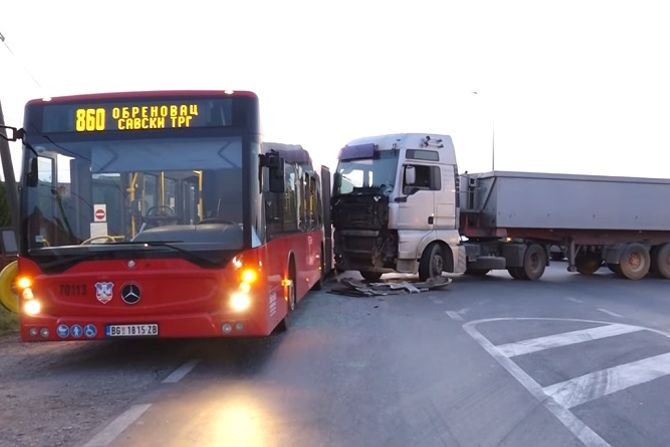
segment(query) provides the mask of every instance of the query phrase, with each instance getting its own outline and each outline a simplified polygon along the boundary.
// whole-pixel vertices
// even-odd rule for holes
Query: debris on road
[[[444,277],[438,278],[430,278],[425,281],[389,280],[382,282],[367,282],[360,280],[356,280],[349,278],[340,278],[337,283],[330,290],[331,293],[349,296],[365,297],[410,294],[425,292],[430,290],[443,288],[449,285],[452,281],[450,278]]]

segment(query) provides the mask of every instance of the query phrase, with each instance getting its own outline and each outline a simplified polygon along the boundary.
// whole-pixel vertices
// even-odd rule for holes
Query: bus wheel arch
[[[282,283],[282,302],[285,303],[286,309],[286,313],[283,319],[280,321],[275,330],[276,333],[286,332],[290,325],[291,314],[295,308],[297,300],[296,281],[296,274],[295,259],[292,252],[290,252],[288,258],[285,270],[285,274]]]

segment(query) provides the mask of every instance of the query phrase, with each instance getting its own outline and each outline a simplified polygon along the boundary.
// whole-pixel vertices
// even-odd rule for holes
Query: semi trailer
[[[651,273],[670,279],[670,207],[665,205],[670,195],[670,180],[664,179],[512,172],[458,173],[455,150],[450,135],[413,133],[367,137],[351,141],[340,151],[331,198],[336,269],[341,270],[358,270],[367,280],[376,280],[385,272],[418,273],[422,281],[446,272],[484,275],[495,269],[506,269],[514,279],[535,280],[541,277],[550,259],[550,250],[559,247],[568,259],[568,270],[591,276],[604,264],[618,275],[630,279],[640,279]]]

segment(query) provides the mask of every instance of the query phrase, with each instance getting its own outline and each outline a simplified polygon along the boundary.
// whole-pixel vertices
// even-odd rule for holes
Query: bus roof
[[[262,152],[267,153],[271,150],[277,151],[286,162],[295,163],[307,166],[312,167],[312,162],[308,151],[304,149],[301,145],[264,142],[262,145]]]
[[[84,102],[114,99],[118,100],[142,98],[169,97],[212,97],[218,96],[227,97],[231,96],[236,97],[246,97],[257,98],[256,94],[250,91],[214,90],[177,90],[173,91],[150,91],[128,92],[114,92],[76,95],[37,99],[30,100],[26,105],[31,105],[55,103],[61,103]]]

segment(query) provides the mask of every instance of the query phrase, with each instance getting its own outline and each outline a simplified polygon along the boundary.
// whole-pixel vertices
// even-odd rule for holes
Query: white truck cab
[[[454,147],[450,136],[420,133],[410,133],[368,137],[351,141],[340,151],[334,182],[332,200],[332,218],[335,231],[335,262],[338,270],[358,270],[367,280],[376,280],[385,272],[418,273],[421,279],[439,276],[442,272],[463,273],[466,267],[466,251],[459,243],[458,172]]]

